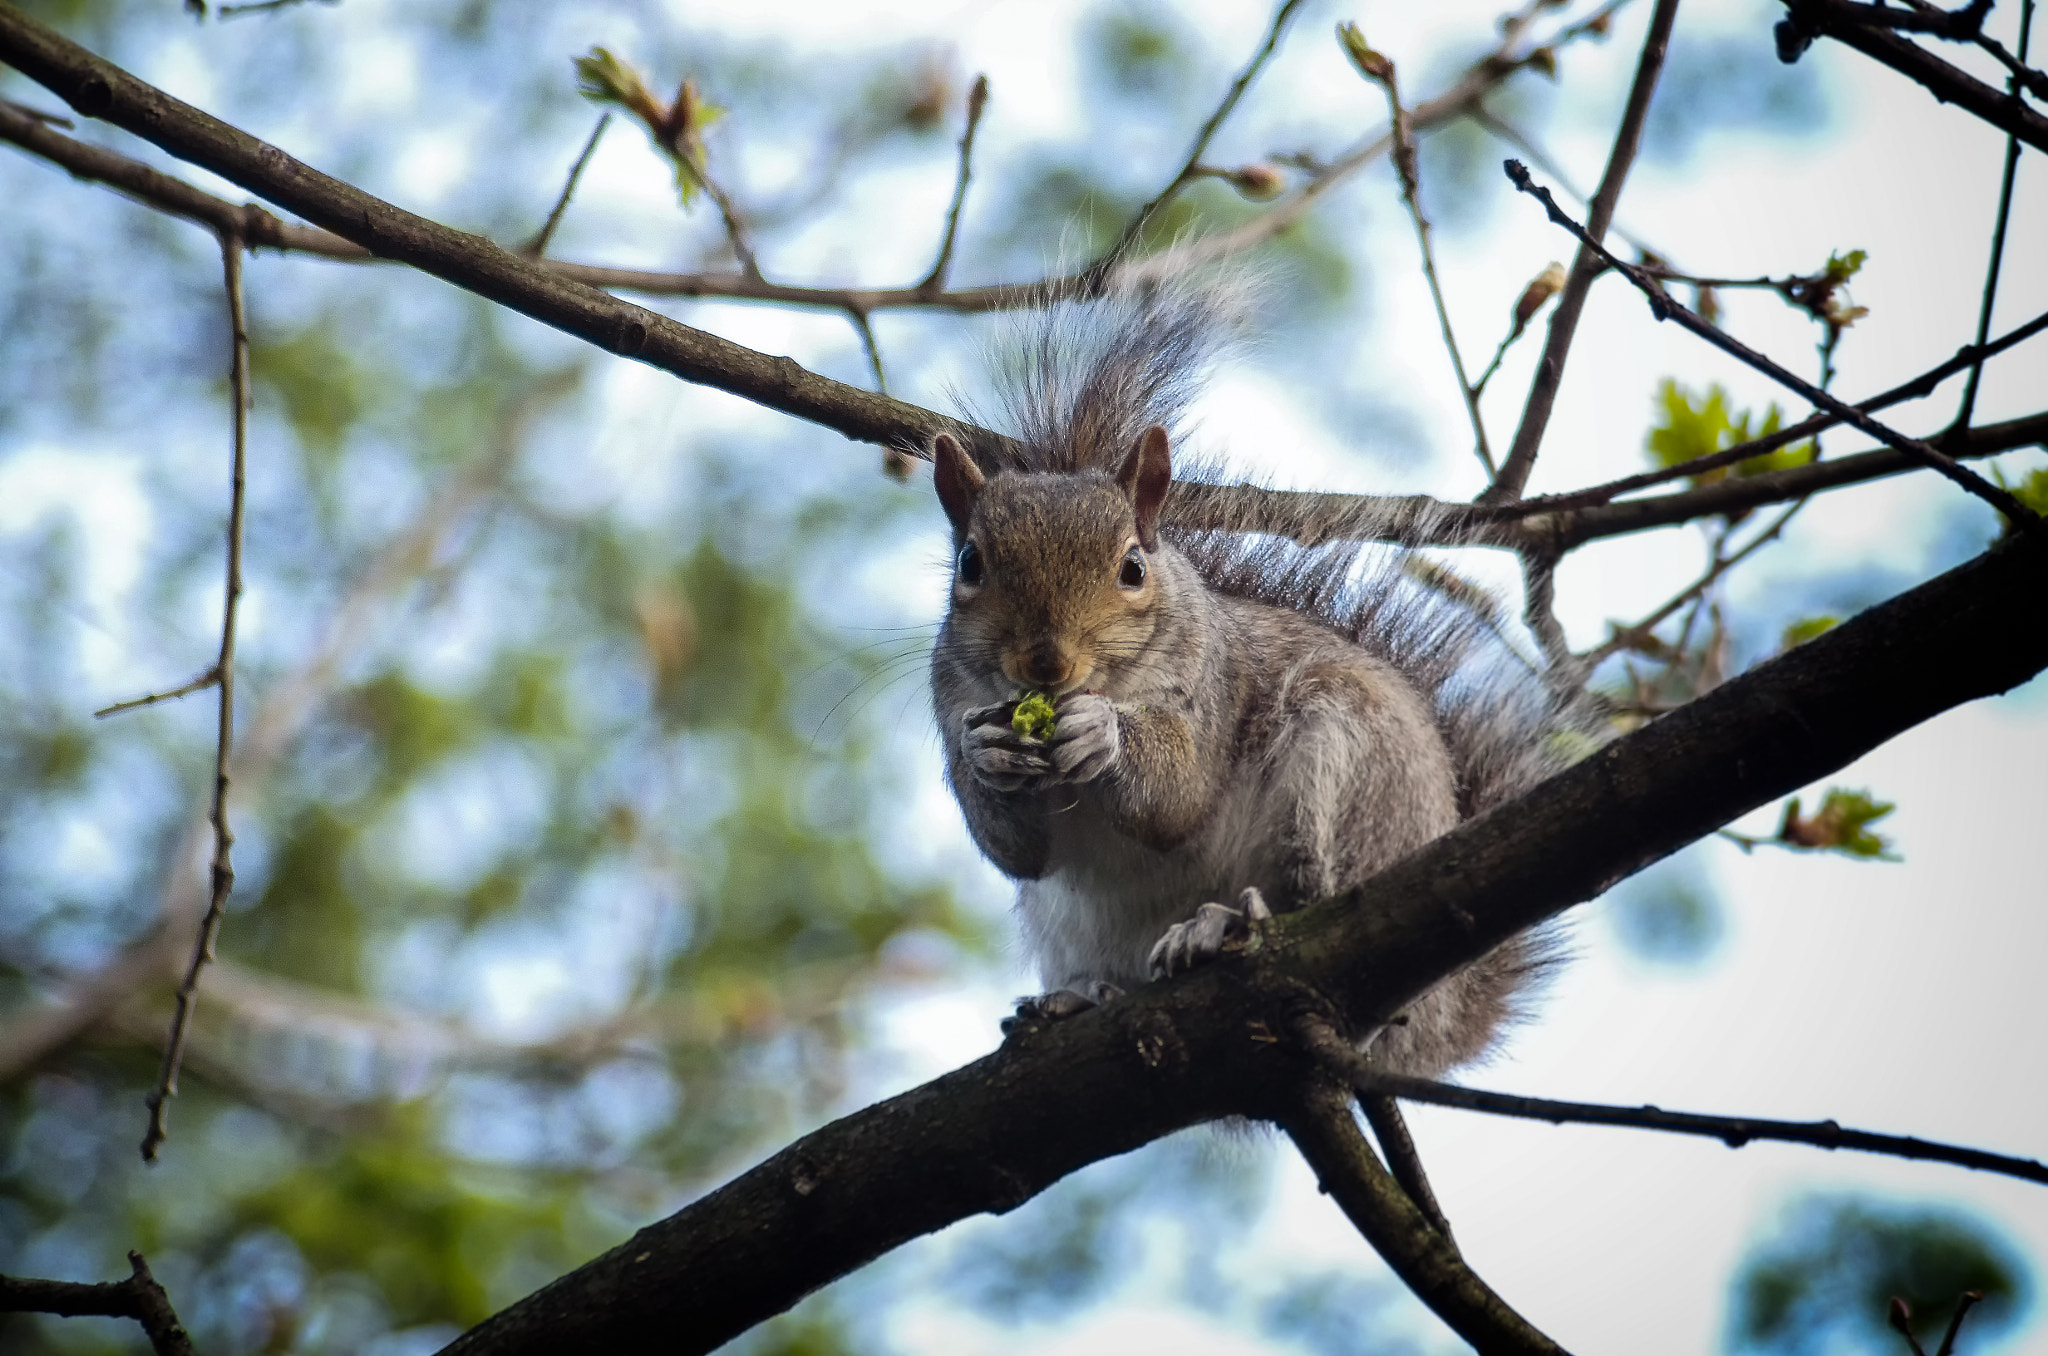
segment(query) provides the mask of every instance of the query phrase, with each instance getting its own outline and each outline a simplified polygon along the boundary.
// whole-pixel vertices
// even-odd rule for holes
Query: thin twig
[[[1519,150],[1539,169],[1551,177],[1568,195],[1581,203],[1590,205],[1591,198],[1572,179],[1542,145],[1531,136],[1492,112],[1482,103],[1475,103],[1466,116],[1484,130]],[[1663,251],[1655,249],[1620,224],[1610,221],[1609,233],[1622,239],[1640,253],[1662,255]]]
[[[956,243],[957,230],[971,175],[971,162],[974,140],[987,102],[989,87],[986,74],[978,74],[968,94],[965,127],[960,141],[956,183],[946,216],[941,243],[932,268],[915,290],[935,293],[943,291]]]
[[[1791,389],[1812,404],[1833,413],[1873,437],[1913,457],[1994,506],[2016,523],[2029,528],[2039,525],[2041,517],[2006,490],[1991,483],[1922,440],[1907,437],[1756,352],[1670,297],[1652,277],[1607,251],[1592,234],[1559,208],[1548,190],[1534,184],[1521,162],[1506,161],[1507,173],[1518,189],[1541,200],[1552,221],[1572,232],[1603,264],[1618,271],[1647,296],[1653,315],[1659,320],[1672,319],[1718,348]]]
[[[1354,27],[1339,26],[1354,63],[1368,79],[1380,85],[1388,100],[1393,145],[1392,156],[1400,181],[1403,199],[1417,234],[1423,271],[1432,297],[1441,332],[1468,415],[1475,440],[1474,452],[1491,482],[1497,475],[1479,404],[1479,390],[1469,378],[1455,336],[1435,264],[1430,225],[1420,201],[1418,156],[1413,132],[1400,98],[1395,63],[1365,46]]]
[[[95,1316],[133,1319],[142,1326],[157,1356],[193,1356],[193,1347],[163,1288],[154,1278],[141,1252],[130,1250],[131,1276],[121,1281],[96,1284],[0,1276],[0,1313],[41,1313],[64,1317]]]
[[[217,667],[211,667],[191,681],[177,688],[117,702],[93,712],[94,718],[103,718],[131,710],[139,709],[163,702],[174,700],[211,687],[219,681],[220,673]]]
[[[858,308],[848,307],[847,315],[861,342],[878,392],[887,395],[888,387],[882,358],[869,317],[866,312]]]
[[[209,814],[214,839],[208,906],[199,928],[191,960],[176,995],[176,1006],[156,1085],[146,1099],[150,1120],[139,1150],[145,1162],[153,1162],[166,1135],[166,1102],[174,1095],[202,969],[213,957],[216,941],[234,879],[231,851],[234,840],[227,813],[234,712],[234,658],[239,600],[242,592],[242,557],[248,411],[250,398],[249,345],[242,277],[243,238],[228,231],[220,239],[231,340],[232,465],[224,607],[219,657],[216,666],[219,696],[217,744],[212,801]]]
[[[1092,292],[1135,244],[1155,215],[1190,183],[1202,176],[1198,173],[1209,144],[1276,49],[1287,25],[1304,0],[1282,0],[1269,24],[1261,47],[1237,76],[1220,103],[1199,130],[1183,164],[1171,181],[1130,220],[1113,244],[1084,272]]]
[[[1903,1299],[1893,1295],[1887,1307],[1887,1323],[1903,1337],[1912,1356],[1928,1356],[1912,1329],[1909,1308]]]
[[[691,167],[699,182],[718,208],[730,246],[744,276],[760,281],[763,276],[743,218],[731,198],[711,176],[700,158]]]
[[[1590,286],[1599,271],[1598,241],[1605,235],[1640,142],[1641,133],[1665,57],[1679,0],[1657,0],[1625,108],[1601,182],[1587,211],[1591,245],[1581,247],[1553,312],[1545,344],[1517,432],[1496,479],[1482,497],[1482,502],[1495,503],[1520,499],[1529,478],[1553,408],[1566,361]]]
[[[1530,551],[1524,553],[1522,561],[1525,600],[1524,607],[1525,623],[1537,640],[1550,667],[1553,684],[1574,688],[1583,676],[1555,613],[1555,569],[1560,557],[1554,552]]]
[[[523,251],[529,256],[537,259],[543,257],[564,215],[580,179],[610,122],[613,115],[607,111],[601,115],[572,166],[555,203],[540,230]]]
[[[1631,1107],[1570,1102],[1492,1092],[1389,1073],[1374,1068],[1341,1041],[1311,1046],[1317,1056],[1360,1091],[1519,1119],[1634,1128],[1716,1139],[1735,1149],[1753,1142],[1799,1143],[1827,1149],[1866,1152],[1912,1160],[1939,1162],[2048,1185],[2048,1164],[1956,1145],[1844,1128],[1832,1120],[1800,1122],[1670,1111],[1654,1106]]]
[[[1981,1291],[1971,1290],[1962,1293],[1958,1298],[1954,1312],[1935,1356],[1953,1356],[1960,1329],[1971,1310],[1986,1297]]]
[[[1977,330],[1977,344],[1981,347],[1988,336],[1999,279],[2015,182],[2020,143],[2016,135],[2008,134],[1999,201],[1991,244]],[[1981,361],[1972,365],[1963,396],[1953,427],[1966,428],[1973,416],[1982,370]],[[2024,59],[2028,51],[2035,5],[2034,0],[2023,0],[2019,40],[2019,58]],[[2008,84],[2014,99],[2018,98],[2019,82],[2016,74]]]
[[[252,0],[246,3],[221,6],[217,12],[218,19],[223,21],[266,13],[271,13],[298,6],[309,0]],[[312,0],[312,2],[330,6],[338,5],[341,0]]]
[[[1717,550],[1708,569],[1696,580],[1638,623],[1627,627],[1615,627],[1609,639],[1578,658],[1589,670],[1620,650],[1638,648],[1653,630],[1689,603],[1702,598],[1723,576],[1766,544],[1778,538],[1787,524],[1809,501],[1802,498],[1782,513],[1732,556],[1723,557]],[[1688,638],[1682,638],[1677,649],[1683,652]]]
[[[1564,1349],[1518,1314],[1465,1263],[1449,1240],[1437,1231],[1375,1156],[1352,1115],[1349,1096],[1342,1089],[1318,1083],[1306,1090],[1282,1125],[1333,1200],[1416,1296],[1479,1352],[1561,1356]]]
[[[1357,1099],[1394,1178],[1414,1204],[1443,1238],[1455,1250],[1456,1242],[1447,1218],[1433,1192],[1418,1152],[1396,1099],[1379,1095],[1366,1095]]]

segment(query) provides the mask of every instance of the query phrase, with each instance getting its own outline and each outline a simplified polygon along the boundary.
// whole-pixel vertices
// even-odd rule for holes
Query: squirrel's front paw
[[[1210,961],[1230,950],[1240,950],[1272,915],[1259,890],[1249,887],[1241,892],[1236,910],[1214,902],[1202,904],[1192,919],[1169,927],[1151,952],[1147,962],[1152,978],[1165,978]]]
[[[975,723],[985,712],[969,712],[964,722],[963,745],[965,759],[977,781],[997,791],[1011,792],[1040,783],[1052,775],[1053,767],[1048,747],[1027,745],[1015,735],[1006,723]]]
[[[1062,1020],[1105,1004],[1123,996],[1123,990],[1105,981],[1083,982],[1079,988],[1069,987],[1017,1000],[1014,1015],[1001,1020],[1001,1029],[1006,1036],[1026,1027],[1042,1022]]]
[[[1115,764],[1120,753],[1120,738],[1117,711],[1108,698],[1094,694],[1073,694],[1059,700],[1055,730],[1046,750],[1061,781],[1077,783],[1093,780]]]

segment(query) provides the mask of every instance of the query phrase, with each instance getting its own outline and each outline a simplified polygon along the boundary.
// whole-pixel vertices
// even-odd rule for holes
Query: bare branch
[[[1578,658],[1588,672],[1616,652],[1641,646],[1651,632],[1687,604],[1704,596],[1723,576],[1766,544],[1778,538],[1789,521],[1809,500],[1800,499],[1733,555],[1722,556],[1718,549],[1708,569],[1695,581],[1653,612],[1632,626],[1616,627],[1608,640]]]
[[[1417,234],[1423,271],[1429,287],[1442,334],[1475,437],[1475,453],[1490,480],[1497,476],[1479,404],[1479,388],[1469,379],[1452,327],[1435,264],[1430,225],[1419,199],[1419,165],[1413,132],[1400,100],[1395,63],[1367,47],[1355,25],[1339,25],[1339,36],[1352,60],[1364,76],[1382,88],[1389,103],[1393,158],[1401,185],[1403,199]]]
[[[2040,517],[2009,492],[1976,474],[1924,441],[1906,437],[1744,345],[1670,297],[1649,274],[1609,253],[1586,228],[1581,226],[1559,208],[1548,190],[1535,185],[1519,161],[1506,161],[1507,173],[1518,189],[1540,199],[1553,221],[1571,231],[1602,263],[1618,271],[1644,293],[1657,320],[1672,319],[1711,344],[1801,395],[1810,403],[1833,414],[1892,447],[1907,453],[1992,505],[2014,521],[2030,528],[2040,524]]]
[[[227,232],[220,237],[230,329],[230,379],[232,442],[231,494],[227,533],[225,593],[219,655],[213,670],[219,694],[217,742],[213,792],[209,814],[214,840],[208,906],[202,919],[190,963],[176,993],[176,1005],[156,1085],[146,1099],[150,1120],[139,1150],[145,1162],[153,1162],[166,1135],[166,1102],[174,1095],[202,969],[211,959],[234,880],[231,850],[234,840],[227,813],[234,716],[234,665],[239,601],[242,593],[242,558],[248,412],[250,403],[249,346],[242,273],[243,240],[237,232]]]
[[[1999,200],[1987,265],[1977,333],[1977,344],[1981,349],[1988,336],[1998,285],[2014,188],[2019,152],[2018,136],[2008,135]],[[1972,365],[1954,427],[1967,428],[1973,415],[1983,367],[1980,360]],[[2028,51],[2035,6],[2034,0],[2024,0],[2019,38],[2019,56],[2023,61]],[[2016,74],[2009,83],[2009,91],[2017,102],[2020,84]]]
[[[1114,243],[1082,274],[1088,280],[1087,291],[1093,292],[1139,240],[1152,218],[1190,183],[1201,176],[1199,170],[1209,144],[1276,49],[1286,27],[1304,0],[1282,0],[1271,20],[1260,48],[1238,75],[1219,104],[1197,134],[1184,163],[1173,179],[1131,219]]]
[[[42,1313],[65,1317],[97,1316],[134,1319],[142,1326],[157,1356],[193,1356],[193,1347],[162,1286],[155,1280],[141,1252],[129,1251],[132,1275],[122,1281],[96,1284],[0,1276],[0,1313]]]
[[[1959,1297],[1952,1317],[1935,1356],[1953,1356],[1961,1327],[1971,1310],[1986,1297],[1981,1292],[1973,1290],[1964,1292]]]
[[[987,102],[989,87],[986,74],[978,74],[968,94],[965,127],[959,145],[959,161],[954,191],[947,213],[939,250],[931,271],[917,286],[916,291],[936,293],[943,291],[954,251],[960,217],[971,176],[972,153],[974,141]]]
[[[1794,61],[1814,36],[1826,36],[1840,42],[1922,84],[1940,102],[1951,103],[2038,150],[2048,151],[2048,117],[2011,95],[1968,74],[1908,40],[1863,21],[1862,12],[1876,7],[1855,4],[1847,0],[1787,0],[1788,18],[1778,26],[1780,59]]]
[[[1671,1111],[1652,1106],[1632,1107],[1571,1102],[1499,1093],[1390,1073],[1375,1068],[1341,1041],[1319,1041],[1312,1046],[1317,1058],[1362,1092],[1519,1119],[1644,1129],[1720,1140],[1733,1149],[1755,1142],[1782,1142],[1942,1163],[2048,1185],[2048,1164],[1968,1147],[1844,1128],[1831,1120],[1800,1122]]]
[[[1597,242],[1604,237],[1639,144],[1642,129],[1663,64],[1678,0],[1657,0],[1633,81],[1604,175],[1588,210],[1588,232],[1592,243],[1580,249],[1552,315],[1546,342],[1518,429],[1497,477],[1482,497],[1482,502],[1495,503],[1521,498],[1549,421],[1568,354],[1590,285],[1600,270]]]
[[[1427,1221],[1455,1252],[1456,1242],[1451,1227],[1430,1185],[1418,1151],[1395,1098],[1378,1095],[1366,1095],[1359,1098],[1360,1108],[1364,1113],[1396,1182]]]
[[[1558,1356],[1565,1350],[1522,1318],[1467,1266],[1447,1237],[1438,1232],[1376,1158],[1352,1116],[1349,1094],[1318,1084],[1307,1091],[1281,1123],[1334,1201],[1420,1300],[1483,1356],[1499,1354]]]
[[[601,115],[568,173],[557,200],[540,230],[524,249],[524,254],[537,259],[543,257],[565,213],[581,177],[611,120],[612,114],[607,111]]]
[[[118,702],[93,711],[94,718],[102,718],[181,698],[214,686],[220,679],[219,669],[210,666],[206,671],[180,687]]]

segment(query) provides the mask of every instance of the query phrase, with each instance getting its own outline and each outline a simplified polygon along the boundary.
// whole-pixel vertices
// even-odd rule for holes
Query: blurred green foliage
[[[1917,1339],[1933,1351],[1962,1292],[1975,1289],[1987,1297],[1967,1319],[1958,1350],[1983,1350],[2017,1321],[2031,1302],[2032,1282],[2012,1244],[1987,1224],[1952,1208],[1912,1206],[1853,1195],[1833,1194],[1807,1197],[1790,1205],[1772,1233],[1746,1258],[1733,1284],[1728,1350],[1759,1356],[1820,1356],[1840,1350],[1887,1351],[1903,1349],[1904,1341],[1887,1329],[1887,1313],[1893,1297],[1907,1301]]]
[[[1716,382],[1698,396],[1669,377],[1660,384],[1656,398],[1657,416],[1645,440],[1653,465],[1666,469],[1776,433],[1783,425],[1783,410],[1773,401],[1758,421],[1750,411],[1732,412],[1727,391]],[[1795,443],[1689,477],[1688,485],[1712,484],[1731,475],[1743,477],[1805,464],[1814,459],[1817,445],[1810,441]]]

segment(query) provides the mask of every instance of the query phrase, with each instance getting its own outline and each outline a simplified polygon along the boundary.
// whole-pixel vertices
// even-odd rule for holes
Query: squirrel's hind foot
[[[1256,887],[1248,887],[1240,892],[1237,909],[1213,902],[1203,903],[1190,920],[1169,926],[1148,957],[1148,970],[1154,979],[1167,978],[1210,961],[1228,952],[1244,950],[1273,914]]]

